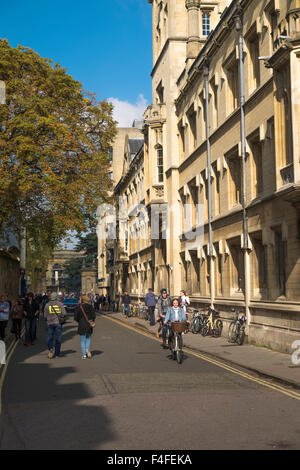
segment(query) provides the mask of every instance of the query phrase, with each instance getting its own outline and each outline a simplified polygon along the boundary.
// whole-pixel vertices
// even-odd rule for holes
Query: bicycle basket
[[[173,332],[177,333],[181,333],[185,331],[187,326],[186,322],[171,322],[171,324]]]

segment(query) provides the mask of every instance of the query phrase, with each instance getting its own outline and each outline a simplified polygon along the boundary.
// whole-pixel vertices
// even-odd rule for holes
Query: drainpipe
[[[248,219],[246,205],[246,145],[245,122],[245,105],[244,82],[244,62],[243,57],[244,53],[243,46],[244,41],[243,30],[243,21],[242,12],[241,10],[235,18],[235,27],[238,34],[239,65],[239,79],[240,83],[239,87],[240,93],[240,124],[241,146],[241,152],[242,166],[241,171],[242,175],[241,188],[241,201],[243,213],[243,244],[242,248],[244,253],[244,286],[245,306],[245,310],[248,320],[248,326],[250,323],[249,298],[249,256],[248,249],[249,251],[248,234]]]
[[[206,130],[207,152],[207,161],[208,183],[207,187],[208,189],[208,216],[209,238],[209,247],[208,252],[210,267],[210,288],[211,306],[213,309],[214,303],[214,269],[213,254],[212,231],[212,211],[211,188],[211,156],[210,133],[210,126],[209,103],[209,87],[208,83],[209,73],[209,66],[207,62],[203,68],[203,73],[205,92],[206,121]]]

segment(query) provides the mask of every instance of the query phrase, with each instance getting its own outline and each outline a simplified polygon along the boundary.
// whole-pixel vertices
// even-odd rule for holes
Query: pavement
[[[215,338],[211,336],[207,337],[189,332],[190,333],[184,335],[184,345],[185,347],[223,361],[229,364],[245,368],[266,378],[274,380],[286,385],[289,385],[300,390],[300,365],[293,364],[291,355],[282,353],[258,346],[244,344],[240,346],[236,344],[230,344],[225,337]],[[158,329],[158,323],[154,326],[150,326],[148,321],[142,318],[136,317],[132,317],[126,318],[122,313],[102,312],[103,315],[106,315],[118,321],[136,328],[140,329],[145,332],[145,330],[155,336]]]

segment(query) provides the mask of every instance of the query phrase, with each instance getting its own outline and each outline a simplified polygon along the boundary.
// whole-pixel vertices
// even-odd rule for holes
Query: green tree
[[[77,251],[84,250],[86,251],[86,266],[90,266],[97,256],[98,246],[98,242],[97,235],[95,232],[91,232],[86,235],[78,235],[78,243],[77,243],[75,248]]]
[[[74,258],[64,265],[64,274],[66,279],[65,282],[65,286],[67,291],[72,292],[79,292],[81,289],[81,277],[82,259],[80,258]]]
[[[83,91],[81,83],[75,80],[58,64],[53,65],[51,60],[42,58],[32,50],[19,46],[13,49],[6,40],[0,40],[0,79],[6,83],[6,104],[0,106],[0,232],[5,223],[10,225],[18,232],[22,226],[26,228],[29,242],[28,247],[33,259],[41,258],[46,247],[52,249],[56,244],[70,230],[85,232],[96,225],[96,207],[108,199],[108,192],[111,188],[111,181],[109,177],[109,150],[116,133],[116,124],[112,117],[112,105],[102,100],[99,104],[93,95]]]

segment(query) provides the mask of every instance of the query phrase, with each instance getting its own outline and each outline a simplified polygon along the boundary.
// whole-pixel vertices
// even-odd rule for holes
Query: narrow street
[[[192,355],[186,355],[181,366],[171,359],[168,350],[163,350],[157,340],[117,324],[106,317],[99,316],[92,340],[93,359],[82,360],[77,326],[70,316],[64,327],[62,357],[50,361],[47,356],[45,323],[40,319],[37,344],[26,348],[20,342],[11,358],[8,366],[2,391],[1,449],[105,449],[110,450],[149,449],[174,450],[183,449],[298,449],[300,444],[299,401],[239,376]]]

